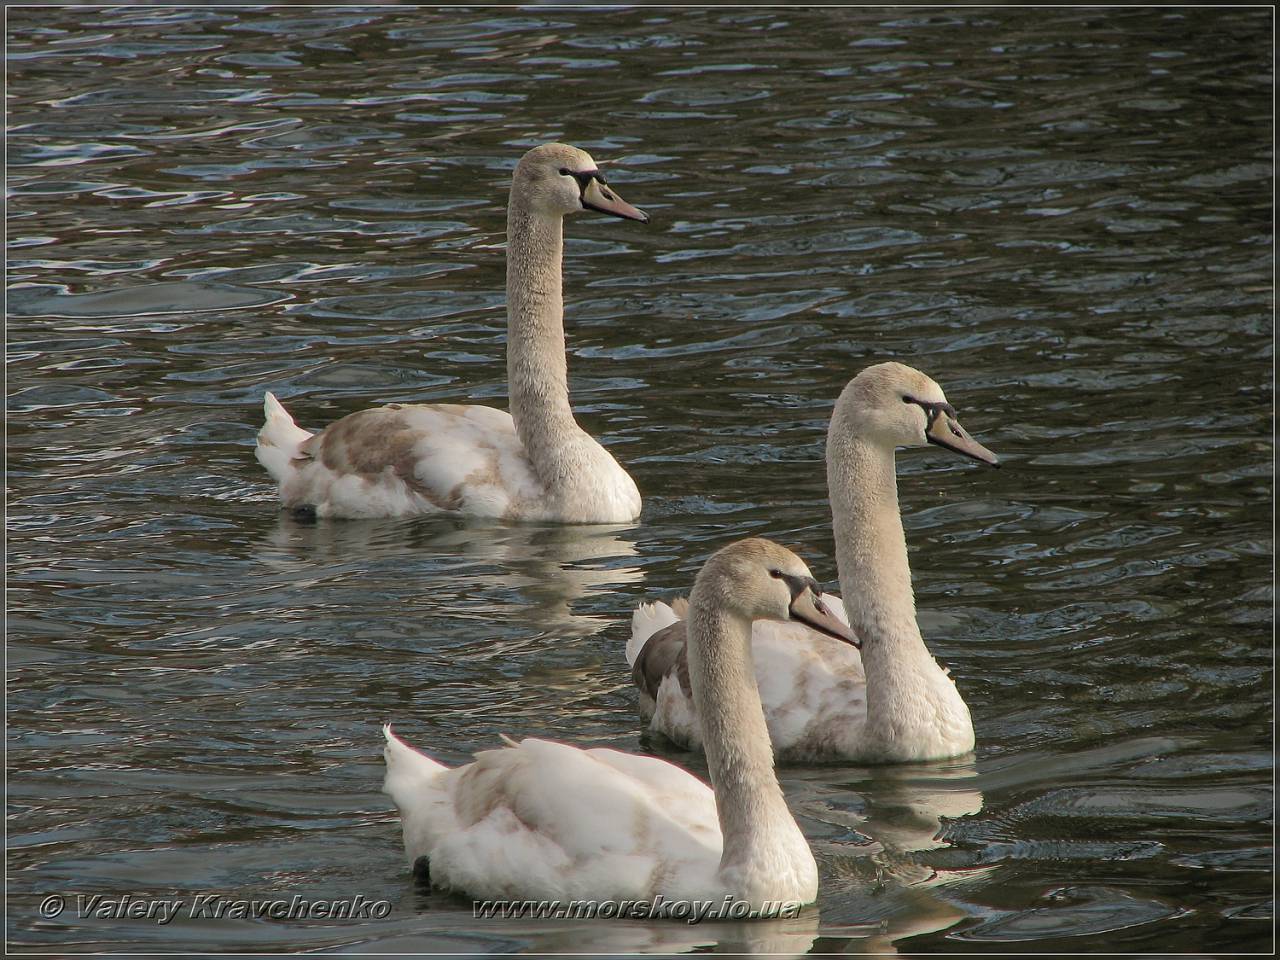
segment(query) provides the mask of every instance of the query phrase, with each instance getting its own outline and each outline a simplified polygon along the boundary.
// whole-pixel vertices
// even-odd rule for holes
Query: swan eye
[[[777,569],[771,569],[769,572],[770,576],[775,579],[782,579],[783,575],[781,571]]]
[[[559,175],[564,176],[570,176],[572,175],[568,168],[561,167],[559,171]]]
[[[904,394],[902,397],[902,401],[907,404],[916,403],[916,399],[912,396],[908,394]]]

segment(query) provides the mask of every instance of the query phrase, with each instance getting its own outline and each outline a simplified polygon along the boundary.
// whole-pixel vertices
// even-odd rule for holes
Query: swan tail
[[[680,619],[672,606],[660,601],[649,603],[641,603],[634,612],[632,618],[632,631],[625,650],[628,665],[634,666],[648,639],[655,633]]]
[[[435,789],[437,779],[447,772],[448,768],[406,744],[393,733],[390,723],[382,726],[386,742],[384,749],[386,769],[382,791],[391,796],[397,807],[403,811],[410,809],[421,802],[424,790]]]
[[[257,436],[256,458],[277,482],[283,484],[292,471],[291,463],[299,454],[299,447],[313,435],[298,426],[290,415],[271,392],[266,392],[264,400],[265,422]]]

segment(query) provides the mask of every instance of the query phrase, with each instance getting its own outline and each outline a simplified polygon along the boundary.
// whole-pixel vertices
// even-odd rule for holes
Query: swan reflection
[[[744,921],[708,921],[696,924],[674,921],[555,919],[525,920],[499,919],[475,920],[471,905],[460,898],[419,888],[406,894],[400,907],[419,916],[421,929],[374,945],[380,950],[410,953],[422,951],[435,952],[456,933],[459,952],[474,952],[479,944],[493,953],[510,951],[514,945],[519,951],[541,955],[580,954],[584,944],[590,944],[592,955],[718,953],[796,957],[808,954],[819,936],[820,916],[817,907],[807,907],[794,917]]]
[[[540,632],[579,637],[595,634],[616,622],[616,616],[579,611],[576,606],[598,597],[607,599],[617,588],[644,579],[630,525],[561,526],[516,524],[454,518],[321,522],[299,519],[285,512],[265,539],[261,561],[301,583],[346,574],[360,577],[369,591],[377,590],[379,580],[398,580],[410,575],[420,582],[422,595],[430,594],[433,613],[475,619],[477,600],[484,600],[484,616],[505,621],[519,621]]]
[[[839,904],[824,910],[822,935],[860,939],[869,951],[893,954],[904,940],[947,929],[969,915],[950,901],[946,888],[983,879],[994,869],[957,857],[944,832],[948,821],[979,814],[985,802],[977,767],[971,754],[951,760],[905,765],[835,769],[813,768],[800,773],[807,795],[798,808],[806,818],[822,825],[810,834],[821,863],[825,904]]]

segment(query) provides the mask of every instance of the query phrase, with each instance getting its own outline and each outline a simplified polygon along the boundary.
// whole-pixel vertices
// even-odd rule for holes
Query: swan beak
[[[861,649],[861,641],[846,624],[833,614],[824,602],[815,584],[805,584],[804,588],[794,594],[789,610],[792,619],[802,623],[817,631]]]
[[[650,219],[646,213],[626,202],[609,187],[596,175],[586,180],[581,189],[581,202],[584,208],[622,218],[648,223]]]
[[[971,437],[951,412],[940,410],[931,419],[926,431],[926,439],[930,442],[982,463],[998,468],[1000,464],[998,456]]]

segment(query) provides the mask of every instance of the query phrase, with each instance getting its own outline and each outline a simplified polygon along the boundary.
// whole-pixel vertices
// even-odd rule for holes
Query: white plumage
[[[425,856],[432,884],[483,899],[589,899],[595,901],[722,899],[727,896],[763,911],[772,903],[809,904],[817,895],[817,869],[810,849],[789,811],[773,770],[772,754],[750,666],[750,625],[755,618],[798,618],[843,635],[847,632],[823,607],[807,567],[794,554],[768,541],[748,540],[727,547],[710,558],[695,582],[690,611],[690,658],[694,696],[708,721],[708,764],[714,789],[669,762],[605,748],[585,749],[531,738],[479,753],[471,763],[450,769],[412,749],[385,727],[387,772],[384,787],[401,811],[405,848],[410,864]]]
[[[841,756],[850,737],[865,717],[865,677],[858,649],[796,623],[758,621],[753,625],[751,642],[760,696],[776,756],[783,761],[823,760]],[[702,737],[696,714],[678,666],[664,673],[654,697],[638,677],[641,716],[652,730],[687,748],[702,750]],[[632,667],[647,641],[663,629],[683,622],[685,602],[678,598],[673,606],[661,601],[640,604],[633,615],[631,636],[627,645],[627,660]],[[824,598],[834,615],[847,624],[847,615],[839,594],[825,593]],[[683,626],[677,627],[671,641],[683,646]]]
[[[403,743],[387,728],[385,789],[401,811],[405,846],[410,863],[427,856],[432,883],[482,899],[552,898],[622,900],[704,896],[717,889],[715,874],[723,850],[714,797],[708,785],[670,763],[606,748],[583,749],[534,737],[477,754],[473,763],[449,770]]]
[[[969,710],[948,672],[928,652],[918,627],[894,469],[895,447],[932,443],[996,466],[996,456],[967,436],[938,385],[919,371],[895,362],[869,367],[850,382],[837,401],[828,435],[827,466],[843,604],[839,612],[862,643],[861,651],[798,625],[759,621],[753,626],[752,644],[757,680],[772,742],[779,759],[789,761],[840,760],[899,762],[939,759],[966,753],[974,747],[974,734]],[[650,729],[686,747],[702,749],[699,719],[681,673],[683,637],[681,610],[659,603],[641,605],[634,614],[626,655],[640,693],[640,712]]]
[[[448,404],[420,405],[391,404],[349,415],[314,437],[296,425],[273,395],[266,394],[267,421],[259,436],[258,459],[280,480],[281,498],[287,506],[312,505],[318,516],[349,518],[395,517],[437,513],[456,513],[470,516],[552,522],[563,519],[564,507],[537,478],[509,413],[485,406]],[[595,496],[580,504],[580,514],[633,518],[639,511],[639,494],[630,478],[618,466],[616,475],[603,462]]]
[[[547,144],[527,152],[515,169],[508,213],[508,373],[511,413],[483,406],[447,404],[393,404],[348,415],[315,435],[301,428],[271,393],[265,394],[265,423],[259,434],[256,457],[277,482],[283,504],[292,509],[309,508],[322,517],[364,518],[449,513],[514,520],[577,523],[630,523],[640,514],[641,500],[634,482],[607,450],[578,426],[569,403],[564,336],[561,268],[564,216],[588,208],[628,219],[647,221],[647,216],[610,191],[588,153],[563,144]]]

